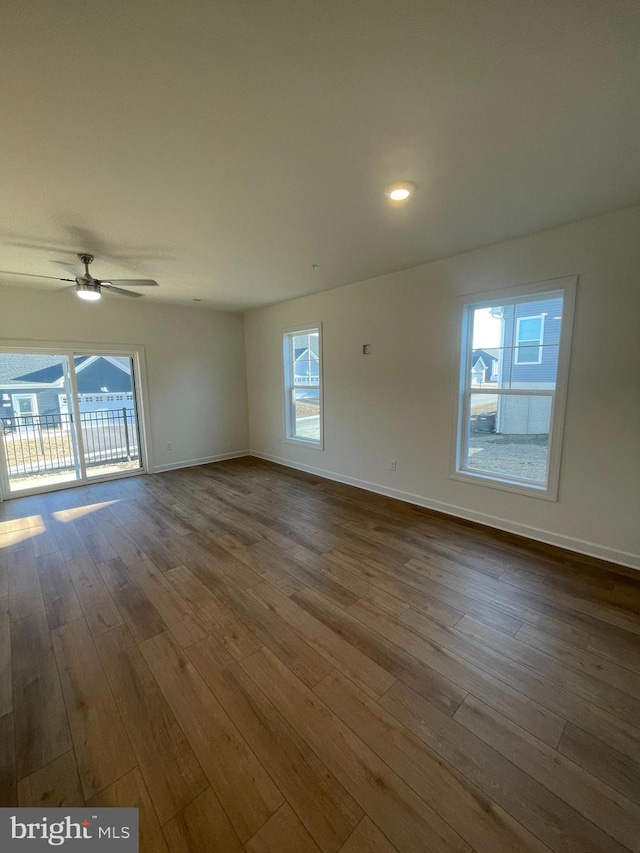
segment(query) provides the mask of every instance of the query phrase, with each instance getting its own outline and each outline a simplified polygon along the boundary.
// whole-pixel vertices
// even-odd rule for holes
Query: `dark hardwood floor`
[[[640,849],[640,573],[464,523],[369,493],[253,459],[240,460],[96,485],[0,503],[0,797],[2,806],[139,806],[143,853],[307,853],[435,853],[439,851],[597,853]]]

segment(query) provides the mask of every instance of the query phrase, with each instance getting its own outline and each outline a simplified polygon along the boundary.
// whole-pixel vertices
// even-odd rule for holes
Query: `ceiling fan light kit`
[[[96,301],[101,299],[101,289],[100,285],[87,283],[76,283],[76,295],[84,301]]]

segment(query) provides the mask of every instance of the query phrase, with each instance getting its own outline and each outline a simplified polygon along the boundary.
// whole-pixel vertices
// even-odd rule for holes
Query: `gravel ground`
[[[548,435],[505,436],[497,434],[483,434],[471,433],[469,442],[470,452],[468,467],[505,475],[511,475],[544,483],[546,475]]]
[[[296,413],[299,418],[315,416],[319,415],[319,405],[316,403],[311,403],[298,401],[296,405]]]

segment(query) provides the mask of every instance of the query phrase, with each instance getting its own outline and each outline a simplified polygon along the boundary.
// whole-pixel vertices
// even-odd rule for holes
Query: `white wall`
[[[251,447],[258,455],[415,500],[426,505],[640,568],[640,207],[505,242],[419,267],[248,313],[245,317]],[[458,351],[457,318],[460,295],[577,274],[579,278],[559,498],[557,503],[449,479],[450,449],[453,434]],[[325,451],[283,444],[283,414],[281,328],[323,320],[324,334]],[[372,356],[361,356],[363,343],[372,343]],[[389,471],[390,459],[397,459],[397,472]],[[319,262],[331,267],[331,255]]]
[[[99,304],[83,303],[72,293],[50,292],[19,287],[2,287],[0,291],[0,344],[7,339],[24,339],[30,342],[62,341],[95,343],[144,345],[150,413],[152,464],[155,469],[209,460],[213,457],[246,451],[248,447],[248,425],[245,356],[242,315],[149,302],[104,297]],[[173,450],[166,449],[171,441]]]

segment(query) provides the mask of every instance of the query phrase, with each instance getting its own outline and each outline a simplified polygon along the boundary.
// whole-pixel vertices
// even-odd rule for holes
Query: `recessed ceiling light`
[[[388,186],[385,191],[385,195],[392,201],[403,201],[407,199],[415,192],[416,188],[415,184],[407,182],[402,182],[394,184]]]

